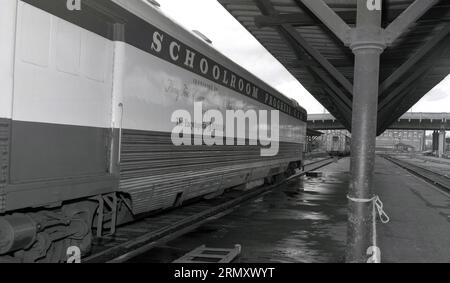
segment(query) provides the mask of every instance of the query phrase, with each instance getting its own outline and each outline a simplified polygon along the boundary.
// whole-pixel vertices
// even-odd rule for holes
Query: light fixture
[[[210,44],[214,43],[207,37],[202,33],[201,32],[197,30],[193,30],[194,33],[206,42]]]
[[[155,0],[144,0],[144,2],[146,2],[152,5],[159,7],[161,7],[161,5]]]

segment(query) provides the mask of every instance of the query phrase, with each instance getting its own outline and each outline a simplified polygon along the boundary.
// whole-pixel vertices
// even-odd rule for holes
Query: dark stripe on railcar
[[[9,181],[9,168],[10,148],[11,122],[7,119],[0,119],[0,213],[4,212],[6,208],[6,187]]]
[[[111,137],[111,130],[101,128],[66,125],[51,124],[31,122],[13,121],[12,126],[11,148],[10,181],[13,184],[33,181],[63,178],[71,178],[85,176],[96,176],[109,174],[109,149]]]
[[[46,205],[68,200],[98,195],[117,190],[119,182],[118,174],[109,171],[110,144],[112,139],[111,129],[77,126],[17,121],[12,121],[8,119],[0,119],[0,212]]]
[[[245,86],[250,83],[252,87],[256,85],[241,77],[213,60],[154,26],[116,4],[108,0],[82,0],[82,11],[71,11],[66,8],[67,0],[56,0],[52,1],[44,0],[20,0],[41,9],[81,27],[113,41],[122,41],[168,62],[242,94],[300,120],[306,122],[307,118],[307,114],[305,110],[296,107],[287,99],[274,95],[258,86],[260,91],[257,97],[247,94],[245,88],[239,90],[238,81],[242,79]],[[152,38],[155,31],[165,35],[161,52],[157,52],[151,49]],[[171,59],[169,46],[174,41],[181,46],[179,55],[182,60],[174,61]],[[193,69],[183,63],[188,50],[192,51],[196,53],[194,67]],[[208,61],[209,69],[206,74],[201,72],[200,63],[200,58],[204,58]],[[219,79],[215,79],[213,73],[213,66],[216,65],[222,70]],[[235,88],[230,87],[230,78],[231,74],[237,77]],[[227,84],[222,76],[225,72],[225,70],[229,75]]]

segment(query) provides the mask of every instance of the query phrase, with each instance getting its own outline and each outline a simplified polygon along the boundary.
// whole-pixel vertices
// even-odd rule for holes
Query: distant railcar
[[[346,156],[350,155],[351,139],[348,135],[342,132],[333,132],[325,135],[325,145],[327,153],[332,156]]]
[[[81,10],[68,9],[66,0],[6,0],[0,2],[0,255],[20,261],[35,262],[64,261],[68,246],[76,245],[85,253],[89,252],[94,230],[100,236],[105,229],[113,233],[116,225],[132,220],[147,212],[178,206],[190,199],[218,194],[232,187],[285,175],[302,166],[306,127],[306,111],[295,102],[287,98],[218,52],[198,36],[180,27],[147,1],[123,0],[81,1]],[[245,146],[223,145],[175,146],[170,139],[174,124],[170,116],[178,109],[192,110],[197,101],[202,101],[207,109],[214,109],[223,113],[227,110],[280,110],[280,151],[275,157],[261,157],[259,146],[246,142]]]

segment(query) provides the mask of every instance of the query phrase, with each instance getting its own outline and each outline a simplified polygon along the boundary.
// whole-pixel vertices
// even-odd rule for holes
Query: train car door
[[[10,181],[16,191],[38,187],[45,188],[37,191],[42,194],[48,194],[48,199],[58,201],[89,195],[95,195],[112,190],[110,160],[113,70],[114,45],[112,41],[42,9],[19,0],[17,15],[17,29],[13,103],[12,108],[12,137]],[[33,204],[33,190],[30,190],[29,205]]]

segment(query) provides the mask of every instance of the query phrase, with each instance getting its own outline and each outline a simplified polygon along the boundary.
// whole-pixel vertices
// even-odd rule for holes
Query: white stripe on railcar
[[[11,119],[12,107],[13,84],[14,70],[14,64],[16,20],[16,16],[17,0],[9,0],[7,1],[2,1],[0,12],[0,118],[4,118]]]
[[[14,85],[13,120],[35,122],[107,128],[111,127],[112,87],[113,53],[113,42],[25,3],[19,2],[18,21]]]

